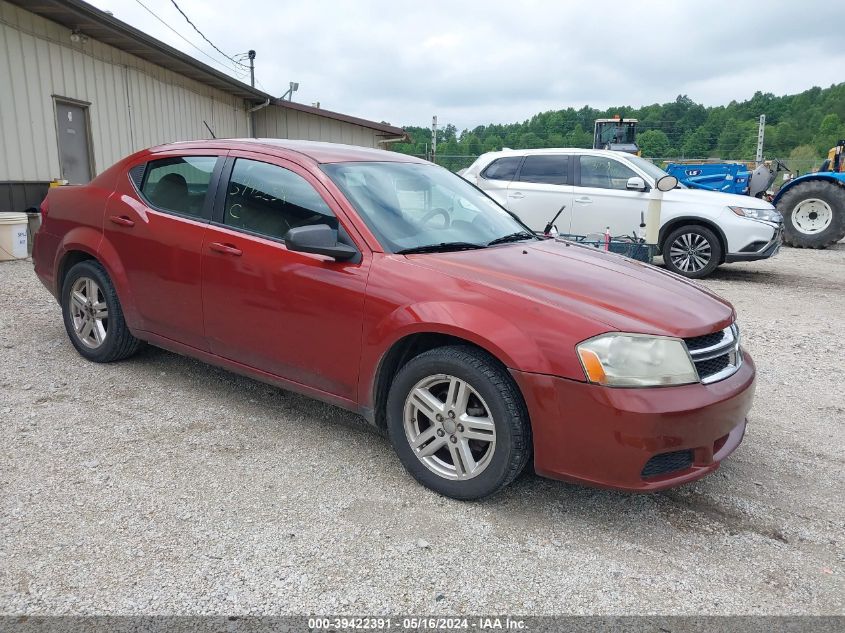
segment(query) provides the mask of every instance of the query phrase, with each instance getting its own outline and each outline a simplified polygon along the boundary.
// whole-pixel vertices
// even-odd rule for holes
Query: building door
[[[57,101],[56,106],[58,141],[61,176],[71,184],[85,184],[91,180],[91,154],[89,142],[87,107],[67,102]]]

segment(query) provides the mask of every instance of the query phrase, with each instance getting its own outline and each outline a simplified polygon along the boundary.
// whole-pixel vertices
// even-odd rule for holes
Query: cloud
[[[770,1],[761,12],[759,5],[716,0],[704,3],[658,1],[554,2],[517,2],[481,1],[409,3],[384,0],[330,1],[295,3],[259,0],[233,5],[230,0],[180,0],[179,4],[212,41],[229,54],[256,49],[256,76],[269,93],[282,94],[291,80],[301,83],[294,99],[354,115],[404,125],[428,125],[433,114],[461,129],[492,122],[503,123],[526,119],[537,112],[568,107],[638,105],[668,101],[683,93],[710,106],[748,98],[757,90],[783,95],[842,81],[845,58],[839,24],[831,17],[829,1]],[[115,16],[188,53],[200,55],[137,4],[122,0],[93,0],[96,6],[113,11]],[[143,0],[146,5],[180,33],[211,53],[168,0]]]

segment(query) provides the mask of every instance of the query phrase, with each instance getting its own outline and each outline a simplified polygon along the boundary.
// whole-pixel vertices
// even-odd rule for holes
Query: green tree
[[[657,130],[649,130],[639,135],[637,141],[643,156],[650,157],[667,157],[670,153],[670,143],[668,137],[663,131]]]
[[[483,143],[482,146],[484,152],[497,151],[501,150],[503,146],[502,138],[497,135],[491,135],[486,138]]]
[[[726,121],[718,140],[718,147],[721,157],[726,158],[735,158],[739,149],[743,134],[742,128],[736,119],[731,118]]]
[[[573,130],[564,137],[564,147],[587,148],[592,147],[593,139],[592,133],[585,131],[581,124],[579,123],[574,126]]]
[[[682,153],[685,158],[707,158],[711,145],[709,140],[710,136],[706,128],[702,127],[698,127],[694,131],[687,135],[682,145]]]
[[[826,115],[823,119],[819,128],[818,132],[814,137],[813,144],[820,155],[826,155],[830,149],[841,139],[845,138],[845,127],[842,123],[837,114],[832,113]]]
[[[797,174],[806,173],[815,169],[820,166],[821,159],[813,146],[808,144],[798,146],[791,151],[786,165]]]
[[[543,140],[539,136],[539,135],[533,132],[529,132],[521,135],[519,138],[519,144],[518,148],[523,149],[529,149],[542,148],[544,144]]]
[[[684,94],[667,103],[654,103],[640,107],[616,106],[602,110],[586,106],[577,109],[572,107],[539,113],[522,122],[479,125],[462,133],[458,142],[455,126],[444,121],[438,133],[438,153],[442,155],[446,142],[455,141],[458,147],[454,153],[467,154],[476,147],[474,139],[478,140],[482,151],[490,151],[505,147],[591,147],[594,119],[619,115],[640,120],[640,143],[649,153],[678,154],[696,158],[712,157],[726,159],[753,158],[756,149],[757,127],[760,114],[766,113],[768,123],[764,151],[767,158],[788,156],[797,148],[803,162],[819,160],[834,143],[845,135],[845,82],[824,88],[814,87],[798,94],[782,96],[759,92],[746,101],[733,101],[724,106],[705,107]],[[431,141],[431,126],[409,126],[404,127],[411,141],[391,145],[394,151],[423,155]],[[813,158],[807,158],[804,146],[810,146]],[[666,151],[663,139],[657,132],[664,134],[670,147]]]

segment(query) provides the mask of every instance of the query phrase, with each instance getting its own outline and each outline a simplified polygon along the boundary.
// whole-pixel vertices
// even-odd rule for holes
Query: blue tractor
[[[783,186],[774,198],[773,202],[784,218],[784,241],[791,246],[806,248],[824,248],[845,238],[845,150],[845,140],[840,140],[835,147],[830,150],[828,157],[818,172],[809,173],[791,180]]]

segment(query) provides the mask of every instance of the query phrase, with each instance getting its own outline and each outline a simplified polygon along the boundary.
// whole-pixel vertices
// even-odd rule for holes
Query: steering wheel
[[[448,229],[451,224],[451,219],[449,213],[445,209],[441,208],[433,208],[424,215],[420,220],[420,224],[425,224],[429,222],[432,218],[439,215],[443,217],[443,229]]]

